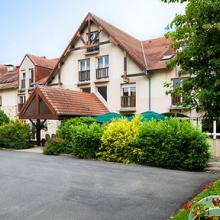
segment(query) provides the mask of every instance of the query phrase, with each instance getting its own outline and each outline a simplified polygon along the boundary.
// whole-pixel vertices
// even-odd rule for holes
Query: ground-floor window
[[[107,86],[101,86],[97,88],[98,91],[103,98],[107,101]]]
[[[121,86],[121,107],[136,107],[136,84],[125,84]]]

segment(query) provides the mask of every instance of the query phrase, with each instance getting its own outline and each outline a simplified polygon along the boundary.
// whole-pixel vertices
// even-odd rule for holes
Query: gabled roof
[[[71,45],[73,45],[76,39],[78,39],[78,34],[86,25],[89,20],[100,26],[109,36],[111,42],[117,45],[121,48],[127,52],[127,53],[136,63],[139,66],[143,69],[149,69],[166,68],[165,62],[160,63],[160,59],[161,59],[160,55],[164,52],[164,46],[168,48],[171,42],[165,38],[161,38],[152,40],[152,44],[147,43],[150,41],[141,41],[128,34],[116,27],[112,25],[93,14],[89,13],[88,14],[83,21],[80,26],[63,53],[53,71],[48,79],[49,83],[56,73],[57,70],[62,62],[64,57],[67,56],[70,51]],[[156,54],[154,50],[154,45],[157,52]],[[149,59],[149,64],[147,63]]]
[[[28,56],[35,66],[38,66],[50,69],[54,69],[54,68],[56,65],[59,59],[57,58],[53,59],[49,59],[44,56],[38,56],[30,54],[25,55]]]
[[[18,88],[18,68],[16,67],[15,66],[13,71],[8,71],[7,66],[6,69],[2,68],[0,69],[4,69],[4,73],[3,70],[0,75],[0,90],[9,89]],[[1,67],[5,65],[0,65]]]
[[[87,93],[81,92],[65,89],[49,87],[36,87],[21,110],[18,118],[25,119],[58,119],[63,117],[78,116],[94,116],[106,113],[108,112],[107,108],[103,104],[93,93]],[[41,110],[35,110],[38,109],[32,106],[39,106],[40,109],[42,104],[33,103],[40,100],[41,98],[44,103],[44,113],[40,113]],[[27,109],[32,109],[31,112]],[[46,112],[45,109],[49,109]]]

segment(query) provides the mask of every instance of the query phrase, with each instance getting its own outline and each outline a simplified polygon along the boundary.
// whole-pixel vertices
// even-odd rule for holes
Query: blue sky
[[[0,0],[0,6],[1,10],[0,17],[0,25],[1,29],[0,36],[0,64],[19,64],[26,53],[38,55],[44,55],[50,58],[59,57],[85,16],[90,11],[103,19],[127,32],[137,38],[142,40],[159,37],[164,34],[166,25],[171,21],[175,14],[184,13],[184,5],[180,4],[167,4],[163,3],[159,0],[4,0]]]

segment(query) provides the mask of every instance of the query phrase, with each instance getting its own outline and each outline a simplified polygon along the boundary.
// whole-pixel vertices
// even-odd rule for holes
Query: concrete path
[[[15,151],[25,152],[36,153],[43,153],[43,147],[33,147],[33,148],[18,150]]]
[[[0,151],[0,219],[3,220],[153,220],[165,220],[189,198],[198,192],[199,186],[206,181],[218,178],[219,174],[196,172],[188,172],[169,170],[164,169],[120,164],[85,160],[81,160],[60,156],[47,156],[40,154],[26,152],[4,151]]]

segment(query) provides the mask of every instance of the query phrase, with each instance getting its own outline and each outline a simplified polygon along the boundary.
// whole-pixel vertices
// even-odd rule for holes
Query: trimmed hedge
[[[29,126],[21,121],[17,120],[13,121],[10,121],[9,123],[1,125],[0,128],[0,147],[6,148],[19,149],[23,149],[28,148],[31,146],[30,143],[30,136],[31,138],[30,130]]]

